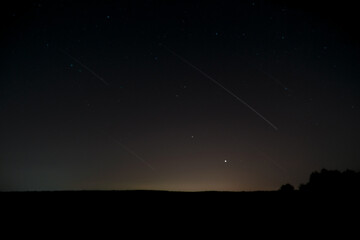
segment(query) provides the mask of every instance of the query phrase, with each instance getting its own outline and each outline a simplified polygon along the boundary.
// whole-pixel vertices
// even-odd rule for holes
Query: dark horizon
[[[315,171],[310,174],[308,182],[302,183],[297,187],[295,187],[289,183],[284,184],[276,190],[262,190],[244,191],[204,190],[189,191],[158,189],[106,189],[108,190],[100,189],[89,189],[85,190],[81,189],[70,189],[64,190],[60,189],[54,190],[16,190],[0,191],[0,192],[17,193],[56,193],[79,192],[95,193],[106,192],[129,193],[143,193],[147,194],[151,193],[272,193],[276,192],[288,194],[296,192],[309,193],[326,193],[357,194],[360,190],[360,171],[358,172],[348,169],[342,172],[338,170],[333,170],[323,169],[320,171]]]
[[[104,190],[159,189],[170,191],[263,191],[276,190],[288,182],[296,188],[307,181],[310,173],[324,168],[329,169],[360,171],[360,67],[360,39],[357,33],[359,18],[354,4],[305,1],[274,1],[256,0],[234,1],[117,1],[28,1],[14,0],[1,9],[3,19],[0,88],[0,191],[98,189]]]

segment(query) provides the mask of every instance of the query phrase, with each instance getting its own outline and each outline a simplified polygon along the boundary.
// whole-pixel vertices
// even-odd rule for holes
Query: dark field
[[[302,234],[321,232],[329,229],[340,230],[342,225],[337,224],[346,224],[350,229],[354,223],[351,216],[359,214],[359,196],[352,193],[320,193],[296,191],[288,192],[273,191],[265,192],[181,192],[159,191],[50,191],[48,192],[4,192],[0,193],[3,205],[3,218],[10,222],[19,222],[23,225],[48,226],[61,232],[73,229],[91,234],[92,230],[106,229],[110,228],[112,231],[143,236],[142,234],[165,234],[164,227],[168,233],[186,235],[190,232],[200,232],[202,236],[211,236],[215,233],[228,234],[240,231],[253,234],[261,234],[265,231],[271,230],[283,234],[287,231],[297,231]],[[86,231],[81,226],[85,227]]]

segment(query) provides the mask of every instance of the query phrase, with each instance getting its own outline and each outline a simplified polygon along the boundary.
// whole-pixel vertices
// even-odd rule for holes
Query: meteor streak
[[[284,90],[288,91],[288,88],[278,79],[269,73],[264,70],[260,68],[256,68],[263,73],[268,77],[274,81],[276,83],[281,86]]]
[[[149,168],[153,170],[155,170],[154,169],[150,163],[140,156],[134,151],[122,143],[118,140],[106,133],[101,131],[98,132],[100,132],[108,137],[113,141],[118,144],[122,148],[129,153],[139,160]]]
[[[179,55],[175,52],[167,47],[168,46],[163,45],[168,51],[185,63],[191,67],[196,70],[201,74],[210,80],[218,86],[220,87],[228,93],[251,110],[261,118],[273,128],[273,129],[277,131],[278,129],[277,127],[262,115],[247,103],[239,97],[234,93],[210,76],[197,67],[181,56]]]
[[[148,167],[153,170],[155,169],[150,164],[150,163],[145,160],[145,159],[140,156],[135,152],[123,144],[119,141],[113,138],[112,139],[113,141],[119,145],[125,150],[132,155],[138,159]]]
[[[89,72],[93,75],[98,79],[104,83],[105,85],[109,85],[109,83],[102,78],[102,77],[97,74],[91,69],[85,65],[77,59],[64,50],[60,49],[60,51],[64,53],[66,55],[72,59],[80,65]]]

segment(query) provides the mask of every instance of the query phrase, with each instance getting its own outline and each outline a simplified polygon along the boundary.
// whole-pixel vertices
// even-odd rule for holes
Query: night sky
[[[274,190],[286,183],[297,185],[307,182],[310,172],[324,168],[343,170],[347,169],[360,170],[360,91],[359,42],[354,5],[345,1],[330,4],[308,4],[303,1],[268,1],[262,0],[220,1],[14,1],[2,9],[0,70],[0,190],[111,190],[144,189],[193,191],[214,190],[227,191]]]

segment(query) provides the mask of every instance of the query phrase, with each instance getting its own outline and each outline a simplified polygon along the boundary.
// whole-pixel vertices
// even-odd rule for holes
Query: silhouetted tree
[[[294,186],[293,186],[290,184],[285,184],[281,186],[279,190],[279,191],[284,192],[290,192],[294,191]]]
[[[336,170],[329,170],[323,169],[319,172],[315,171],[316,172],[311,173],[310,177],[309,182],[305,184],[301,184],[299,188],[300,191],[325,192],[332,192],[330,191],[339,192],[349,192],[360,191],[360,172],[356,172],[351,170],[347,170],[343,172]]]

